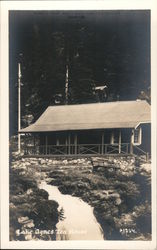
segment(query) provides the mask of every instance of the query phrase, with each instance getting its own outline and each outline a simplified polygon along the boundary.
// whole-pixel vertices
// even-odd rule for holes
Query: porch
[[[95,156],[112,155],[116,154],[121,155],[136,154],[145,155],[148,159],[148,154],[141,148],[141,143],[136,143],[141,141],[141,130],[138,135],[131,129],[109,129],[107,130],[73,131],[69,131],[42,133],[25,134],[24,137],[23,144],[21,148],[24,155],[33,156],[68,156],[72,157],[81,156]]]
[[[48,145],[32,146],[28,146],[24,148],[24,154],[27,155],[55,155],[53,156],[60,155],[95,155],[114,154],[118,154],[116,153],[123,154],[130,154],[131,145],[128,143],[124,143],[120,145],[102,144],[104,145],[98,144],[91,144],[63,145]]]

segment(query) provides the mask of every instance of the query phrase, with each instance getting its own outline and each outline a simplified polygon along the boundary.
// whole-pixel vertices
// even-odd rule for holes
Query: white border
[[[0,150],[1,156],[1,205],[1,248],[6,249],[80,249],[152,249],[156,249],[156,151],[156,110],[156,104],[157,64],[157,0],[106,0],[96,1],[5,1],[1,2],[1,69],[1,95],[0,99],[1,105],[1,121],[0,125],[1,131],[1,146]],[[103,10],[126,9],[151,9],[151,61],[152,93],[152,135],[152,167],[153,165],[152,174],[152,194],[153,202],[152,200],[153,211],[152,215],[153,229],[152,241],[103,241],[105,242],[97,241],[72,241],[50,242],[45,241],[35,242],[31,241],[25,242],[9,242],[9,210],[8,206],[9,200],[8,192],[9,182],[9,167],[8,162],[9,156],[8,145],[9,109],[8,82],[9,78],[8,67],[8,11],[11,10],[77,10]]]

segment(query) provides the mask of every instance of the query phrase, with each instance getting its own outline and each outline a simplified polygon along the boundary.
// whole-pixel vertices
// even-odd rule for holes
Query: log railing
[[[49,145],[31,146],[27,146],[23,148],[24,154],[29,155],[87,155],[87,154],[91,155],[95,155],[114,154],[128,154],[130,151],[130,144],[128,143],[122,143],[121,145],[117,144],[103,144],[105,145],[99,144],[81,144],[73,145],[75,144],[67,145]]]

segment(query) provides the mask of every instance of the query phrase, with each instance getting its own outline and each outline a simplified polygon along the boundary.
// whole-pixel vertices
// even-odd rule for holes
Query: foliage
[[[14,11],[10,13],[10,114],[10,118],[12,122],[11,133],[17,131],[17,85],[15,86],[17,79],[17,64],[21,61],[22,71],[22,116],[32,115],[35,121],[48,106],[56,104],[55,100],[55,96],[59,94],[63,97],[58,103],[65,104],[65,84],[66,66],[69,66],[69,104],[96,102],[97,100],[93,90],[94,86],[107,85],[109,94],[107,101],[136,99],[141,91],[146,89],[150,84],[150,44],[149,15],[148,11],[129,11],[69,12],[18,12]],[[22,126],[27,126],[28,122],[24,121]]]

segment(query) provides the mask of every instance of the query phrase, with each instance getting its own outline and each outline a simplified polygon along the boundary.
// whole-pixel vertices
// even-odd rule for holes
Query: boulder
[[[120,205],[122,202],[123,201],[119,198],[118,197],[115,201],[116,206],[117,205]]]
[[[34,192],[33,191],[32,189],[28,189],[26,192],[28,195]]]
[[[62,163],[66,165],[68,162],[67,160],[63,160],[63,162]]]
[[[22,216],[18,218],[18,222],[21,224],[24,224],[25,223],[29,220],[28,216],[22,217],[24,216]]]
[[[40,162],[41,165],[45,164],[45,160],[43,159],[41,159]]]
[[[115,224],[117,228],[122,228],[135,227],[136,225],[136,224],[133,217],[131,213],[127,213],[129,214],[122,214],[120,218],[116,218],[116,217],[114,218]]]
[[[41,201],[37,201],[34,205],[33,203],[33,208],[30,214],[30,218],[33,219],[36,228],[44,229],[51,228],[52,228],[55,226],[58,221],[59,217],[59,213],[57,209],[58,209],[58,203],[52,200],[39,200]]]
[[[33,220],[29,220],[25,222],[23,226],[23,228],[33,228],[35,226]]]
[[[27,241],[32,240],[32,234],[28,234],[24,236],[25,240]]]
[[[140,165],[139,171],[142,172],[146,172],[148,174],[152,173],[151,172],[151,164],[149,163],[144,163]]]

